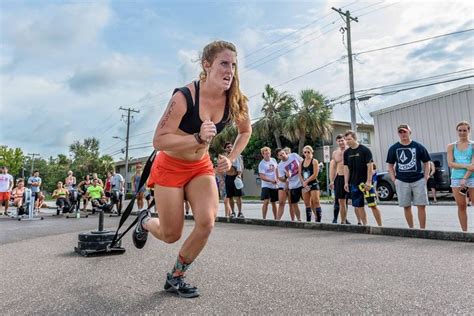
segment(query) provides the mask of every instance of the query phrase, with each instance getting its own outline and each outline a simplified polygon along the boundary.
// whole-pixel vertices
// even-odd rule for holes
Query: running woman
[[[204,48],[201,59],[202,72],[199,79],[182,88],[176,89],[163,116],[158,123],[153,141],[154,148],[159,151],[154,161],[148,182],[150,186],[154,187],[156,206],[160,218],[152,218],[147,210],[140,211],[137,225],[133,233],[133,242],[137,248],[143,248],[149,232],[156,238],[168,243],[173,243],[181,239],[184,223],[184,195],[189,202],[194,217],[195,227],[180,249],[175,264],[166,277],[164,288],[167,292],[177,293],[181,297],[191,298],[199,296],[198,289],[184,282],[185,273],[203,249],[212,231],[219,204],[217,188],[215,182],[213,164],[208,151],[210,142],[225,126],[227,122],[235,122],[238,132],[232,151],[227,156],[219,155],[217,168],[219,173],[229,171],[233,160],[237,159],[248,143],[252,131],[248,111],[247,98],[240,90],[235,46],[231,43],[223,41],[216,41],[209,44]]]

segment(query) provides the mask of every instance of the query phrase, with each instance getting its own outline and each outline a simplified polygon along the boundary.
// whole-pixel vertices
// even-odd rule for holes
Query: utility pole
[[[120,110],[127,111],[127,119],[126,117],[127,123],[126,137],[125,142],[126,142],[125,157],[125,181],[124,179],[125,187],[125,195],[127,194],[128,188],[128,161],[129,141],[129,134],[130,124],[131,112],[138,113],[141,111],[130,108],[126,108],[120,107]]]
[[[34,153],[29,153],[26,155],[31,156],[32,156],[31,160],[32,159],[31,171],[31,175],[29,176],[33,176],[34,166],[35,156],[40,156],[40,154]]]
[[[339,13],[346,23],[347,39],[347,44],[349,67],[349,73],[350,95],[350,102],[351,124],[351,129],[355,132],[357,132],[356,112],[355,105],[354,83],[353,72],[353,64],[351,42],[351,29],[350,24],[351,20],[357,22],[358,22],[358,18],[351,17],[350,11],[342,12],[342,10],[332,7],[333,10]]]

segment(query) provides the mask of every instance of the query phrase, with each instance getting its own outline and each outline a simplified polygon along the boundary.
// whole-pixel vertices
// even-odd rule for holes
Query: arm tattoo
[[[168,110],[164,116],[163,117],[160,124],[160,128],[163,128],[166,124],[168,121],[174,109],[174,107],[176,103],[175,101],[171,101],[170,106],[169,104]]]

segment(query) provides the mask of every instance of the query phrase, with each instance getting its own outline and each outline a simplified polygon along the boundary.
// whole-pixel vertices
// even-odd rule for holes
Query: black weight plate
[[[83,242],[79,241],[78,244],[78,249],[85,250],[89,249],[92,250],[106,249],[109,244],[110,246],[110,241],[94,242]],[[119,241],[116,246],[120,247],[121,246],[121,242]]]
[[[79,241],[90,242],[111,241],[112,241],[113,238],[115,234],[114,232],[110,232],[108,233],[101,234],[93,233],[81,233],[78,235],[78,239]]]

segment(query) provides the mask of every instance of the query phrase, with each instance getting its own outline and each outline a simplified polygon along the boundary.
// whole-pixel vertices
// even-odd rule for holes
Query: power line
[[[373,52],[380,51],[393,48],[409,45],[434,39],[443,37],[448,36],[460,34],[468,32],[474,31],[474,28],[470,28],[472,29],[467,29],[465,30],[448,33],[434,36],[417,40],[409,42],[399,44],[380,48],[363,51],[358,53],[354,53],[353,56],[358,55],[356,56],[360,55]]]
[[[412,80],[393,84],[379,86],[371,88],[356,90],[355,93],[365,92],[373,90],[388,88],[394,87],[397,86],[406,85],[410,83],[412,83],[429,80],[432,79],[445,77],[453,75],[467,72],[472,71],[474,70],[474,68],[469,68],[463,70],[446,73],[417,79]],[[348,96],[349,94],[346,93],[335,98],[330,99],[330,102],[336,101],[340,99]]]
[[[465,76],[463,77],[446,80],[433,83],[426,84],[417,86],[400,89],[386,92],[378,93],[371,94],[370,97],[376,96],[389,95],[395,94],[404,91],[406,91],[414,89],[426,87],[443,83],[447,83],[466,79],[473,78],[474,78],[474,75],[468,75],[470,76]],[[368,96],[370,95],[365,95]]]
[[[361,17],[377,11],[387,8],[396,4],[398,4],[398,2],[394,2],[396,3],[392,3],[385,6],[380,7],[370,11],[364,13],[360,15],[357,16],[360,17]]]
[[[147,134],[153,133],[154,131],[155,130],[151,130],[149,131],[137,134],[132,135],[128,138],[131,138],[144,135]]]
[[[333,14],[333,12],[332,11],[327,14],[320,17],[303,26],[292,32],[288,34],[283,36],[276,40],[268,44],[245,55],[244,57],[247,58],[256,53],[265,50],[270,47],[279,42],[280,42],[285,39],[298,33],[312,25],[316,24],[318,22],[323,20]],[[353,2],[348,4],[342,7],[343,8],[348,7],[357,3],[359,1],[355,1]]]
[[[339,25],[334,28],[332,28],[327,31],[322,33],[318,36],[308,40],[298,45],[287,50],[280,54],[269,59],[266,59],[275,53],[277,53],[284,49],[285,47],[270,54],[252,63],[247,66],[245,71],[241,72],[244,73],[261,66],[273,60],[289,53],[300,47],[325,35],[331,32],[335,29],[339,28]],[[322,27],[323,28],[330,25],[332,25],[337,21],[333,21]],[[298,43],[301,39],[297,41],[292,44]],[[263,62],[259,63],[257,62],[262,60],[264,60]],[[317,32],[315,32],[308,34],[311,35]],[[308,36],[303,37],[304,38]]]

